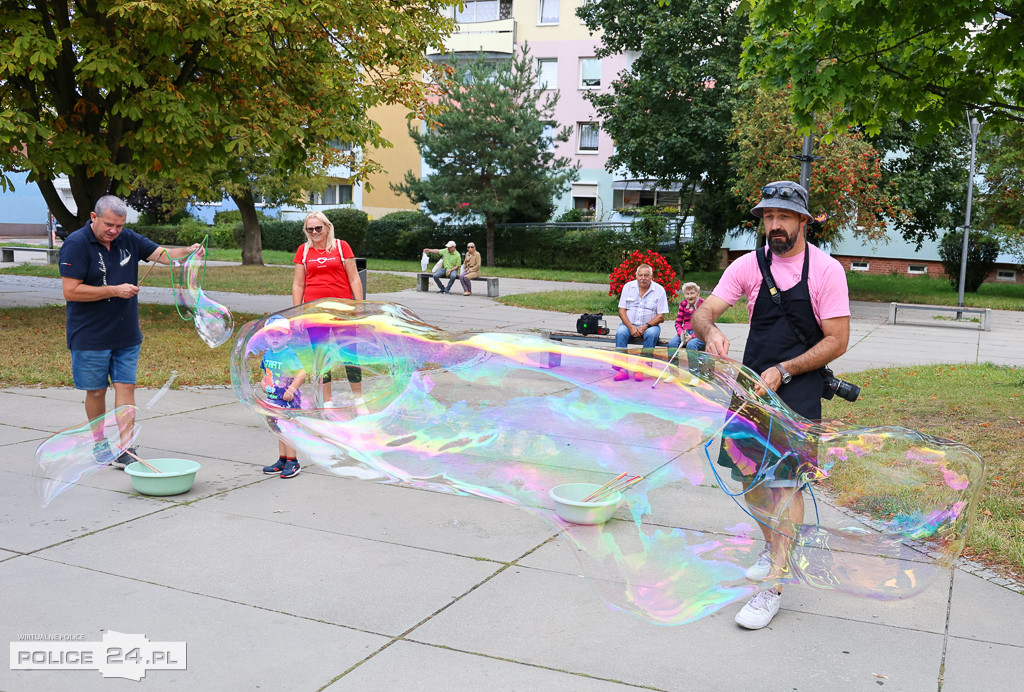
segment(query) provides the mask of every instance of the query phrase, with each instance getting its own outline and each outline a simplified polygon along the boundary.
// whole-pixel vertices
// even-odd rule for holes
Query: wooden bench
[[[14,252],[39,252],[46,253],[47,264],[58,264],[60,250],[56,248],[41,247],[37,246],[19,247],[0,247],[0,261],[5,262],[14,263]]]
[[[991,309],[987,308],[976,308],[949,306],[923,305],[915,304],[907,304],[890,302],[889,321],[892,324],[896,324],[898,311],[913,310],[950,313],[957,313],[958,317],[962,313],[970,313],[980,315],[980,329],[987,331],[991,331]]]
[[[470,281],[479,282],[486,282],[487,292],[487,297],[495,297],[499,296],[499,279],[495,277],[478,276]],[[427,292],[429,289],[430,281],[432,277],[432,273],[417,273],[417,292]]]
[[[615,347],[615,334],[611,333],[606,335],[594,334],[583,335],[576,332],[554,331],[541,331],[541,337],[555,341],[562,342],[586,341],[606,344]],[[546,360],[542,361],[542,367],[551,368],[558,367],[561,363],[561,355],[556,353],[548,353]],[[671,354],[667,348],[669,338],[665,338],[663,328],[663,334],[659,339],[655,347],[657,349],[664,347],[666,361]],[[632,339],[628,346],[638,346],[638,340]],[[684,354],[685,349],[679,349],[680,355]]]

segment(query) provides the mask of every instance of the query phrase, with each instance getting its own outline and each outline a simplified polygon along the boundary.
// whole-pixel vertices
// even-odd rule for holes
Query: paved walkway
[[[0,446],[5,453],[0,482],[0,642],[36,635],[80,635],[84,642],[99,642],[107,631],[145,635],[153,642],[187,642],[188,670],[151,670],[141,683],[103,678],[98,671],[17,671],[0,665],[1,690],[441,690],[775,690],[991,690],[1016,688],[1024,677],[1024,595],[959,567],[945,581],[906,601],[883,602],[805,588],[788,588],[783,610],[768,629],[750,633],[733,625],[734,606],[687,626],[657,628],[608,610],[588,585],[568,547],[551,526],[504,504],[339,478],[310,464],[291,482],[260,474],[275,440],[226,387],[170,391],[151,410],[144,407],[154,390],[139,392],[145,457],[186,457],[204,463],[195,488],[186,495],[164,499],[136,495],[124,472],[98,472],[42,510],[33,492],[33,451],[42,440],[82,419],[82,394],[71,389],[0,389]],[[998,312],[991,332],[932,320],[887,325],[885,305],[856,304],[851,349],[836,367],[841,373],[885,365],[991,361],[1021,367],[1024,315]],[[453,331],[570,329],[573,316],[503,306],[485,297],[408,292],[372,298],[402,302],[428,322]],[[56,280],[0,277],[0,306],[61,303]],[[287,298],[213,295],[233,309],[264,313],[287,307]],[[549,288],[547,283],[501,279],[502,294]],[[746,326],[726,325],[737,353],[741,352]],[[142,300],[167,302],[169,292],[144,287]]]

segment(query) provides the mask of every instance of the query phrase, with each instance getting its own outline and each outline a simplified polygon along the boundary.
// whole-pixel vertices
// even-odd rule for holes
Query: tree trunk
[[[50,212],[55,218],[69,233],[81,227],[85,223],[79,224],[77,216],[69,211],[59,193],[57,192],[52,180],[48,179],[45,180],[41,179],[36,182],[42,196]]]
[[[254,198],[250,188],[246,188],[243,193],[231,194],[232,199],[240,211],[243,227],[242,265],[263,265],[261,230],[256,212]]]
[[[485,215],[486,225],[486,266],[493,267],[494,265],[494,243],[495,229],[496,225],[493,217],[489,215]]]

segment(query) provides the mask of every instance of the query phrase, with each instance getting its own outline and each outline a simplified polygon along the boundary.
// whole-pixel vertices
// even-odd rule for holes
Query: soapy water
[[[46,507],[60,495],[110,464],[135,443],[140,427],[136,422],[137,409],[133,406],[121,406],[82,426],[62,431],[44,441],[36,448],[33,484],[42,506]]]
[[[289,329],[275,344],[264,319],[242,326],[232,354],[232,383],[239,399],[259,414],[273,432],[314,462],[340,475],[435,491],[475,496],[512,504],[548,520],[569,539],[592,583],[610,606],[656,624],[688,623],[776,583],[798,583],[876,599],[912,596],[945,574],[961,551],[983,476],[983,461],[969,448],[898,427],[856,428],[807,421],[790,410],[773,392],[755,396],[756,375],[733,361],[691,351],[652,388],[665,363],[628,354],[574,347],[522,334],[449,334],[428,325],[400,305],[323,299],[281,312]],[[643,478],[624,492],[624,503],[607,524],[573,525],[559,518],[547,493],[553,486],[574,482],[605,483],[623,472]],[[283,347],[293,351],[306,374],[298,404],[284,405],[259,369],[266,353],[284,355]],[[763,528],[782,558],[767,579],[756,583],[745,576],[764,546]],[[614,382],[614,365],[645,374],[645,381]],[[330,392],[322,383],[330,372]],[[804,503],[802,520],[794,509]]]
[[[206,259],[205,251],[209,240],[208,235],[203,242],[202,253],[197,249],[182,260],[172,260],[172,282],[177,310],[182,319],[193,321],[197,333],[212,349],[228,341],[232,336],[234,328],[233,318],[229,310],[223,305],[209,298],[202,289],[202,284],[205,277]]]

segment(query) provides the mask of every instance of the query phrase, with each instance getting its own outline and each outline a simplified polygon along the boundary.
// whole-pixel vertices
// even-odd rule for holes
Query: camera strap
[[[813,346],[803,332],[796,325],[787,310],[780,291],[775,283],[770,271],[770,260],[769,249],[766,244],[763,248],[764,252],[755,249],[756,258],[762,277],[769,292],[769,297],[779,307],[794,333],[808,351]],[[819,369],[827,376],[831,374],[826,365]],[[809,248],[805,248],[805,252],[809,252]]]

